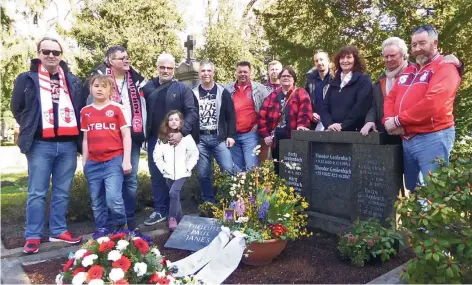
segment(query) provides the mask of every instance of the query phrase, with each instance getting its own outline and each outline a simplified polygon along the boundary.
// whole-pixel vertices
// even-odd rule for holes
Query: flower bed
[[[285,250],[270,264],[263,267],[254,267],[241,264],[228,278],[224,283],[229,284],[279,284],[336,283],[340,284],[353,283],[367,283],[401,265],[414,255],[409,248],[403,249],[387,263],[368,263],[363,267],[351,265],[350,261],[341,259],[336,249],[338,236],[322,232],[316,232],[313,236],[293,241],[289,241]],[[24,268],[33,284],[53,284],[59,269],[66,263],[68,259],[57,259],[41,263],[25,266]],[[173,249],[167,249],[163,247],[170,234],[166,234],[152,239],[163,255],[170,260],[176,261],[188,256],[191,252]]]

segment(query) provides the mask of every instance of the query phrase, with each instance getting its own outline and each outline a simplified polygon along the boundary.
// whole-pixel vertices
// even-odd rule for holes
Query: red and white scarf
[[[69,136],[78,135],[79,133],[77,125],[76,117],[68,88],[66,83],[63,69],[60,66],[58,71],[59,75],[59,104],[58,109],[59,113],[57,117],[59,118],[57,133],[58,136]],[[42,121],[42,134],[43,138],[51,138],[55,137],[54,126],[54,113],[52,96],[51,81],[49,72],[40,63],[38,70],[40,90],[40,97]]]

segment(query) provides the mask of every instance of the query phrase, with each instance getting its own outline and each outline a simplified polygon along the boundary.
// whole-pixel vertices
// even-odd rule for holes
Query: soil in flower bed
[[[365,284],[399,266],[415,255],[409,248],[402,249],[399,254],[387,263],[373,262],[362,267],[351,265],[349,261],[340,259],[337,250],[337,236],[323,232],[315,231],[313,236],[289,243],[281,255],[268,265],[259,267],[255,267],[242,264],[226,279],[225,284],[273,284],[342,283],[360,283]],[[54,283],[55,277],[68,259],[63,258],[23,267],[33,284]],[[166,234],[153,239],[163,255],[171,261],[176,261],[190,255],[189,251],[163,248],[165,243],[170,235]]]

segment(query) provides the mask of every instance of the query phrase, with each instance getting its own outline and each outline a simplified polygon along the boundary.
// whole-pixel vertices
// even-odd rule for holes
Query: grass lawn
[[[14,193],[25,192],[27,191],[28,175],[25,171],[24,173],[12,173],[2,174],[1,177],[1,184],[0,182],[1,187],[0,194],[10,194]]]

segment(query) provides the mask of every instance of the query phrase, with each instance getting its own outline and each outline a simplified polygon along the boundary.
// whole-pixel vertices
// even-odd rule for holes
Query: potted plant
[[[303,236],[312,235],[306,230],[307,216],[304,211],[309,205],[302,196],[295,192],[293,188],[288,186],[287,182],[274,173],[273,161],[265,161],[261,166],[244,173],[240,173],[233,176],[220,173],[215,180],[215,184],[219,188],[218,199],[218,204],[213,206],[213,216],[233,231],[239,231],[246,235],[247,247],[242,259],[243,263],[251,265],[261,265],[268,264],[281,253],[289,239],[295,240]]]
[[[149,237],[138,233],[125,230],[121,230],[109,235],[98,236],[94,234],[93,238],[83,245],[81,249],[70,255],[70,258],[61,271],[56,277],[56,284],[158,284],[200,284],[200,282],[191,276],[181,277],[178,278],[173,276],[177,270],[160,252]]]

